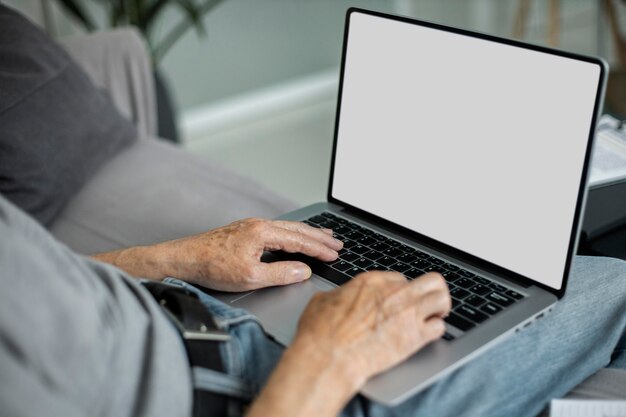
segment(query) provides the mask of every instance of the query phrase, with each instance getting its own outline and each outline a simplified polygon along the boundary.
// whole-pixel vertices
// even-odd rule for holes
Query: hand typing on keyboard
[[[326,230],[331,229],[336,237],[344,242],[344,246],[339,252],[339,259],[318,267],[320,275],[340,286],[351,281],[356,275],[368,271],[394,271],[404,274],[407,280],[412,280],[426,273],[435,272],[440,273],[447,283],[452,297],[453,310],[446,319],[447,324],[457,329],[444,335],[444,339],[451,340],[472,329],[509,307],[525,296],[520,293],[445,260],[378,233],[369,228],[328,212],[324,212],[305,220],[308,225]]]
[[[431,273],[409,282],[401,273],[374,271],[360,274],[345,285],[331,292],[318,293],[311,301],[301,317],[293,349],[314,347],[318,356],[328,356],[333,362],[330,366],[340,366],[348,379],[356,384],[353,388],[355,393],[369,378],[401,362],[427,344],[441,337],[445,329],[443,319],[450,310],[451,302],[445,281],[440,274]]]
[[[332,236],[332,231],[309,226],[300,222],[274,221],[253,218],[235,222],[223,227],[200,234],[180,239],[143,247],[135,247],[93,256],[98,259],[115,265],[134,275],[160,280],[168,276],[178,278],[213,289],[225,291],[242,291],[277,285],[283,285],[302,281],[309,278],[312,272],[309,266],[302,262],[293,260],[270,263],[261,262],[261,257],[265,251],[281,251],[291,253],[300,253],[324,262],[335,261],[344,244]]]

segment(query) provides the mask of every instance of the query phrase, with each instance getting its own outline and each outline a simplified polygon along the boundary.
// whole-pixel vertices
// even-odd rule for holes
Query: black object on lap
[[[50,225],[68,202],[105,162],[136,140],[137,134],[133,124],[120,114],[106,93],[96,88],[88,77],[69,56],[64,49],[29,21],[11,9],[0,4],[0,193],[45,225]]]
[[[181,287],[157,282],[143,282],[142,284],[152,295],[155,299],[159,303],[180,333],[185,346],[191,367],[200,367],[223,373],[224,369],[218,343],[229,340],[228,334],[219,330],[215,324],[213,318],[199,300],[195,294]],[[227,411],[228,401],[226,396],[203,390],[195,389],[193,399],[193,416],[226,415]]]

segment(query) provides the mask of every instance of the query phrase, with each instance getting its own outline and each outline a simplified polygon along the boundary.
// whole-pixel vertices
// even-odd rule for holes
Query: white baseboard
[[[235,97],[187,110],[183,112],[179,121],[184,143],[190,143],[203,140],[210,140],[210,136],[232,129],[237,128],[295,110],[331,100],[336,97],[338,85],[338,69],[332,69],[246,93]]]

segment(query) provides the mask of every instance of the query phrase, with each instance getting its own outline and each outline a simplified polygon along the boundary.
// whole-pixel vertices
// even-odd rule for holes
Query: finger
[[[262,263],[257,266],[255,280],[263,282],[263,286],[281,285],[285,285],[303,281],[311,277],[312,272],[309,266],[301,262],[293,261],[280,261],[282,262],[266,263]]]
[[[289,230],[294,232],[301,233],[311,238],[318,240],[331,248],[335,250],[340,250],[343,246],[343,242],[333,237],[331,229],[320,229],[313,227],[301,222],[275,221],[272,224],[278,227]]]
[[[439,293],[444,296],[450,298],[445,281],[441,275],[437,273],[428,273],[417,279],[410,282],[405,285],[394,288],[392,292],[385,301],[385,308],[388,314],[394,314],[408,308],[413,308],[421,304],[422,299],[432,293]]]
[[[441,289],[447,289],[447,284],[445,280],[441,274],[436,272],[429,272],[419,277],[411,282],[410,285],[414,286],[419,291],[425,293],[432,290]]]
[[[428,342],[436,340],[440,338],[445,332],[445,324],[442,318],[436,317],[432,317],[425,321],[423,328],[422,335],[426,338]]]
[[[448,315],[451,308],[451,299],[447,291],[441,290],[437,290],[429,292],[420,298],[418,302],[414,305],[420,315],[425,318],[438,317],[440,318]]]
[[[338,257],[338,252],[317,240],[310,237],[304,234],[277,227],[265,236],[265,245],[267,250],[282,250],[291,253],[300,253],[317,258],[325,262],[335,261]]]

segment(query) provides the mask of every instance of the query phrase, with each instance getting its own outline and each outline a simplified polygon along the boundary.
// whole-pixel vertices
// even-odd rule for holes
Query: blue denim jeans
[[[552,398],[561,397],[600,368],[611,367],[626,369],[626,262],[608,258],[577,257],[572,268],[566,295],[546,317],[513,336],[421,393],[393,408],[372,402],[361,396],[356,396],[344,409],[342,416],[437,416],[537,416]],[[240,382],[245,391],[255,394],[261,390],[281,356],[283,348],[267,336],[255,317],[245,310],[233,308],[218,301],[206,294],[196,290],[221,327],[232,335],[232,341],[224,344],[222,352],[227,372]],[[233,402],[231,416],[242,415],[245,408]],[[191,288],[187,283],[176,282]]]

